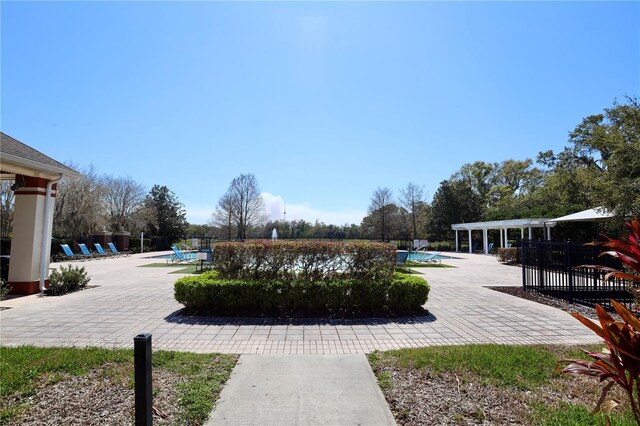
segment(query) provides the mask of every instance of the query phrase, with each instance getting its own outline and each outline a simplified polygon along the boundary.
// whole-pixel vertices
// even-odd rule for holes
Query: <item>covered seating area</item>
[[[527,218],[523,219],[516,219],[481,222],[452,224],[452,228],[455,232],[455,251],[460,252],[460,244],[459,231],[467,231],[469,244],[469,253],[474,253],[474,248],[472,234],[473,231],[482,231],[483,238],[482,253],[489,254],[488,230],[500,230],[500,243],[499,247],[506,247],[508,238],[508,230],[513,229],[519,229],[521,239],[525,239],[525,229],[528,229],[527,238],[533,239],[533,228],[543,228],[544,239],[551,240],[551,227],[555,226],[556,222],[551,222],[552,219],[540,218]]]
[[[82,175],[76,171],[11,137],[1,132],[0,149],[2,156],[0,163],[0,179],[14,181],[12,187],[15,197],[8,282],[13,294],[33,294],[42,291],[48,286],[49,262],[54,205],[56,194],[56,184],[63,178],[77,179]]]

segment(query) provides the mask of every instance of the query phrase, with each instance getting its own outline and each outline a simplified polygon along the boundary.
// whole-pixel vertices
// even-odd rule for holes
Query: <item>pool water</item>
[[[413,261],[422,261],[426,260],[430,253],[426,252],[410,252],[408,258],[408,260]],[[445,259],[449,259],[452,257],[448,256],[439,254],[434,257],[431,259],[440,260]]]

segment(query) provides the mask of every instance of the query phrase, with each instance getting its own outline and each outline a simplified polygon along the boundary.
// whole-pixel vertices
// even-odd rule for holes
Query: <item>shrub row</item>
[[[417,311],[427,300],[430,288],[424,278],[395,274],[387,280],[378,282],[364,281],[356,279],[337,279],[325,281],[312,281],[302,280],[296,281],[240,279],[223,279],[214,271],[197,276],[184,277],[177,280],[174,287],[176,300],[181,303],[192,313],[203,315],[244,316],[333,316],[392,315],[404,315]]]
[[[396,251],[394,246],[390,244],[363,242],[348,243],[309,241],[270,241],[263,240],[242,243],[232,242],[217,243],[214,247],[213,259],[214,267],[220,274],[220,278],[260,280],[277,280],[288,282],[301,280],[310,282],[337,279],[356,279],[364,281],[389,280],[394,271]]]
[[[515,247],[511,248],[498,248],[497,260],[502,263],[509,264],[517,264],[519,259],[518,258],[518,249]]]

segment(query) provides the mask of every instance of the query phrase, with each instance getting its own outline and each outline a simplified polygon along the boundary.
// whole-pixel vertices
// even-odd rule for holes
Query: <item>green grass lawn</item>
[[[585,386],[581,384],[577,387],[593,386],[593,391],[587,395],[587,402],[582,405],[569,403],[561,400],[552,401],[546,396],[575,392],[571,382],[576,376],[559,373],[556,369],[557,361],[562,358],[575,358],[583,355],[578,347],[540,346],[469,345],[463,346],[448,346],[400,350],[384,352],[375,352],[369,355],[369,360],[376,375],[381,388],[396,415],[412,409],[395,402],[402,399],[393,394],[395,386],[400,387],[404,377],[414,377],[423,374],[428,377],[441,379],[447,375],[455,375],[457,381],[460,376],[462,382],[472,382],[477,388],[478,396],[489,386],[513,394],[534,395],[534,401],[530,406],[530,417],[524,424],[555,426],[560,425],[605,425],[604,417],[591,415],[591,411],[595,406],[598,399],[600,386],[596,379],[588,378]],[[630,410],[616,412],[609,418],[612,425],[636,425]],[[450,385],[454,388],[461,385],[454,382]],[[624,401],[624,397],[619,395],[615,398]],[[413,384],[412,392],[418,392]],[[536,401],[537,395],[545,395]],[[544,391],[548,388],[556,393]]]
[[[14,348],[0,347],[0,423],[19,416],[22,411],[29,409],[29,398],[38,391],[63,379],[66,375],[83,376],[93,369],[101,369],[101,374],[120,375],[128,375],[131,389],[133,386],[133,350],[114,350],[95,348],[48,348],[24,346]],[[204,422],[213,408],[214,403],[236,362],[237,356],[217,354],[201,354],[161,351],[155,351],[153,355],[153,368],[166,370],[181,377],[183,381],[177,384],[178,404],[180,405],[179,424],[199,425]]]

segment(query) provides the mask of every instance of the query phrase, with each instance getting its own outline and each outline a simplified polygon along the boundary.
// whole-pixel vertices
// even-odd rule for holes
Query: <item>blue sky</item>
[[[377,186],[390,187],[396,195],[409,181],[424,185],[430,199],[440,183],[466,162],[534,158],[539,151],[564,147],[569,133],[586,115],[599,113],[616,99],[640,95],[640,3],[636,2],[353,2],[294,3],[282,2],[1,2],[1,130],[58,160],[117,176],[129,176],[149,188],[155,184],[168,186],[186,207],[189,222],[205,223],[232,179],[243,172],[256,175],[272,216],[281,216],[281,203],[287,204],[287,218],[331,223],[360,222]]]

